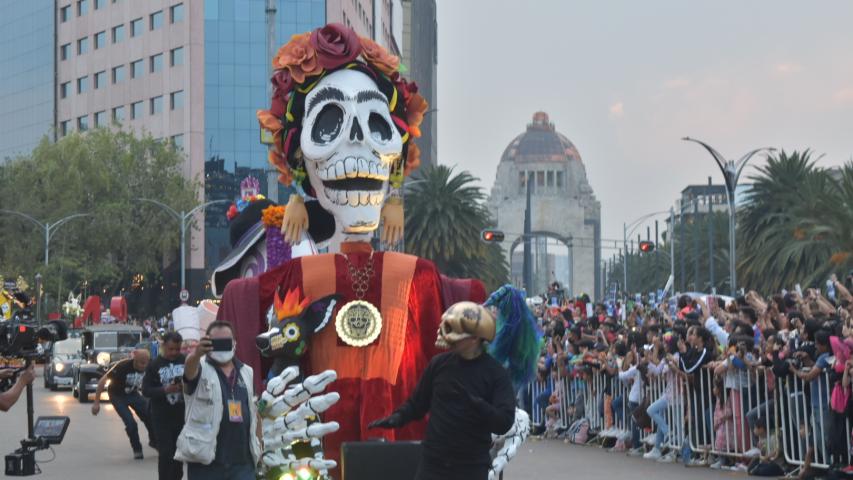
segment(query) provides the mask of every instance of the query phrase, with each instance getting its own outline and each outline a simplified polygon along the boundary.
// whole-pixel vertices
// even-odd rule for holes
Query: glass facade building
[[[54,122],[54,96],[55,24],[57,13],[53,0],[32,0],[24,2],[4,2],[0,16],[0,64],[0,149],[0,164],[7,158],[28,153],[34,148],[44,135],[49,135]]]
[[[204,0],[205,100],[205,200],[234,199],[239,195],[239,182],[250,173],[260,180],[262,193],[275,199],[277,191],[270,195],[268,185],[278,190],[276,173],[269,173],[271,169],[267,161],[267,147],[260,143],[260,131],[255,112],[259,109],[267,108],[270,102],[267,91],[269,80],[268,66],[272,59],[268,58],[266,36],[266,0]],[[277,0],[276,45],[283,45],[292,35],[314,29],[326,23],[326,0]],[[205,243],[206,269],[210,272],[230,250],[226,213],[228,205],[217,205],[207,209],[205,221]]]

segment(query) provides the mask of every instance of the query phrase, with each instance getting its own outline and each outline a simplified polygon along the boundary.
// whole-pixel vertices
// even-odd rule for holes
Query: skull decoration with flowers
[[[404,177],[419,164],[419,150],[412,140],[420,135],[419,127],[428,106],[414,84],[406,81],[399,73],[399,59],[370,39],[359,36],[351,29],[339,24],[330,24],[311,32],[294,36],[279,51],[273,61],[275,72],[273,78],[274,92],[270,109],[258,111],[259,124],[273,136],[269,160],[280,173],[279,181],[295,189],[286,206],[282,227],[285,240],[292,244],[301,240],[303,232],[307,230],[316,243],[330,242],[332,249],[345,240],[363,240],[383,224],[382,239],[390,245],[401,239],[403,223],[400,193]]]

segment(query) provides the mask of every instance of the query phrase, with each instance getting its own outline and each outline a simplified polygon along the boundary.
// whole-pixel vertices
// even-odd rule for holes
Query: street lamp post
[[[180,243],[181,255],[181,290],[186,290],[186,232],[189,221],[194,214],[210,205],[222,203],[230,203],[230,200],[216,200],[204,203],[194,208],[188,212],[183,211],[179,212],[167,205],[159,201],[146,198],[137,198],[137,200],[154,204],[160,207],[166,211],[179,222],[181,237]]]
[[[49,263],[49,244],[52,237],[56,230],[61,226],[73,219],[93,215],[86,213],[78,213],[67,216],[52,223],[48,222],[42,222],[29,215],[20,212],[8,210],[0,210],[0,213],[4,213],[18,216],[31,222],[41,228],[44,233],[44,263],[46,267]]]
[[[751,158],[762,151],[773,152],[777,149],[770,147],[764,147],[752,150],[736,161],[732,160],[727,160],[717,151],[707,144],[699,140],[688,137],[684,137],[682,140],[694,142],[702,146],[714,159],[723,174],[726,191],[729,210],[729,245],[730,275],[731,295],[736,296],[736,254],[735,229],[736,225],[735,212],[735,192],[739,178],[743,169]]]

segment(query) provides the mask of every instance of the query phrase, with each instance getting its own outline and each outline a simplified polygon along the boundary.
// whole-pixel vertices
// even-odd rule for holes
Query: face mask
[[[210,352],[208,355],[211,359],[220,364],[224,364],[229,362],[233,359],[235,352],[233,348],[231,351],[224,352],[220,351],[214,352]]]

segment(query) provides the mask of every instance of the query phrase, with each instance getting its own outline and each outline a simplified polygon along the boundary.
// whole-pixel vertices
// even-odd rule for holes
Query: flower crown
[[[424,98],[417,93],[417,85],[404,79],[400,74],[400,60],[371,39],[358,36],[354,30],[337,23],[332,23],[313,31],[292,36],[290,41],[280,48],[272,63],[275,71],[271,80],[274,90],[269,110],[257,110],[257,117],[262,129],[272,134],[273,146],[269,154],[269,161],[280,173],[279,180],[282,184],[300,186],[305,179],[299,143],[305,97],[325,75],[343,68],[356,69],[372,77],[380,87],[389,93],[389,108],[393,121],[403,140],[403,154],[398,165],[392,166],[392,184],[399,188],[404,177],[419,166],[420,151],[411,138],[421,136],[420,126],[428,106]]]

